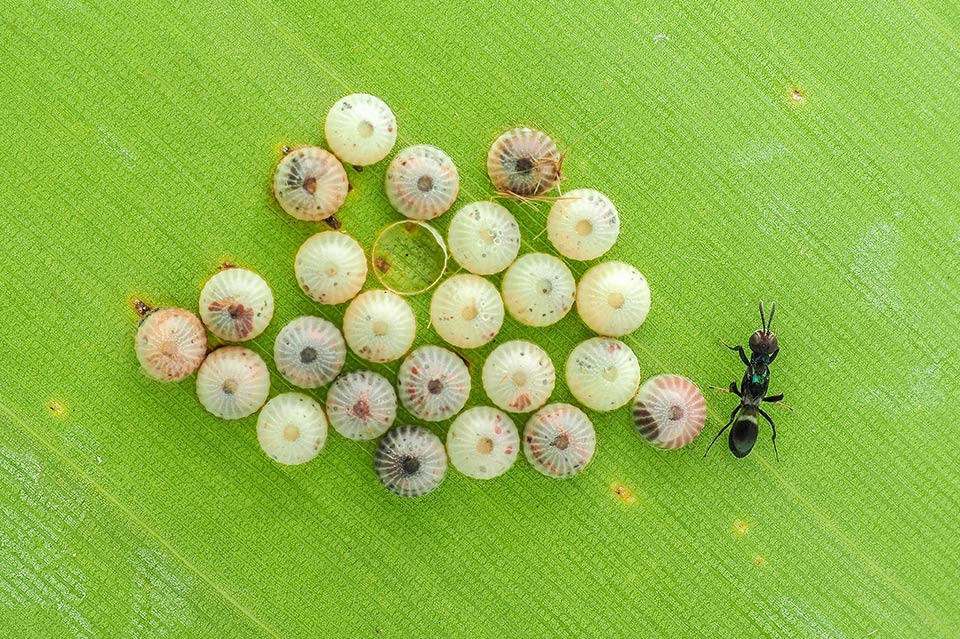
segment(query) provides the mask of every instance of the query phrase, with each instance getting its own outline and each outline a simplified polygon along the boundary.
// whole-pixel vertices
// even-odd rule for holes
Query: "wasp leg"
[[[749,366],[750,362],[746,355],[744,350],[742,346],[738,345],[736,346],[732,346],[728,344],[721,338],[720,339],[721,344],[731,350],[738,352],[741,359],[745,366]]]
[[[793,407],[786,404],[782,401],[784,396],[782,392],[781,394],[768,396],[763,398],[763,402],[768,402],[782,407],[788,410],[794,410]]]
[[[763,410],[758,408],[758,411],[765,419],[770,425],[772,429],[772,441],[777,461],[779,462],[779,455],[776,443],[776,430],[774,422],[770,416]]]
[[[778,354],[780,349],[779,348],[770,354],[770,363],[772,363],[776,358]]]
[[[729,388],[723,388],[715,386],[708,386],[709,389],[725,393],[737,395],[738,397],[742,397],[742,393],[738,390],[736,382],[731,382]]]
[[[742,404],[734,408],[732,412],[729,420],[726,424],[717,434],[711,442],[706,451],[704,455],[704,459],[706,457],[712,447],[719,438],[733,423],[737,415],[742,408]]]

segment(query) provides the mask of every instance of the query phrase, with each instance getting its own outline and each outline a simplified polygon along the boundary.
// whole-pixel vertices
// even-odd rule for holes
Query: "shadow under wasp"
[[[748,358],[742,345],[731,346],[721,339],[721,343],[728,348],[737,352],[746,368],[739,389],[736,382],[731,382],[729,389],[710,387],[711,389],[734,394],[741,398],[739,405],[733,410],[727,423],[715,436],[704,455],[706,457],[713,445],[727,429],[731,428],[728,441],[730,451],[738,458],[746,457],[753,449],[759,432],[758,415],[763,417],[772,427],[772,441],[778,462],[779,456],[776,444],[776,428],[773,420],[760,406],[762,402],[774,403],[789,409],[782,401],[784,394],[766,395],[770,380],[770,365],[776,358],[779,352],[777,337],[771,328],[777,303],[772,302],[769,323],[765,316],[763,301],[759,303],[762,327],[751,335],[749,341],[750,357]]]

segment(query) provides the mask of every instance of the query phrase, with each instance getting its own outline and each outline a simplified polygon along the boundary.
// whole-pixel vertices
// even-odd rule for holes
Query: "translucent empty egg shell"
[[[321,406],[317,401],[301,393],[284,393],[270,400],[263,408],[258,416],[257,435],[259,443],[265,454],[276,462],[287,465],[296,465],[305,463],[315,458],[325,445],[327,434],[327,421]]]
[[[402,497],[418,497],[426,494],[437,488],[445,476],[447,465],[446,451],[439,437],[423,426],[407,425],[397,427],[387,432],[378,444],[374,453],[374,467],[379,480],[386,489]]]
[[[416,336],[416,321],[413,311],[408,302],[396,294],[382,290],[371,290],[363,293],[355,298],[348,307],[344,316],[343,331],[347,344],[360,357],[368,361],[382,363],[392,361],[401,357],[410,349]]]
[[[510,417],[502,411],[491,407],[474,407],[459,415],[450,427],[447,436],[447,450],[452,464],[463,474],[476,479],[490,479],[500,476],[512,467],[516,460],[520,446],[519,434]]]
[[[397,124],[393,113],[386,103],[374,96],[360,93],[346,96],[337,101],[329,111],[325,123],[325,134],[328,144],[335,155],[345,162],[355,166],[367,166],[382,160],[391,150],[396,142],[397,132]]]
[[[562,156],[553,140],[543,132],[528,128],[514,128],[501,135],[492,145],[487,155],[487,170],[491,181],[498,192],[504,195],[516,197],[532,197],[544,194],[552,189],[561,178]]]
[[[521,238],[520,229],[513,215],[504,207],[493,202],[480,201],[468,204],[457,212],[450,223],[447,236],[449,250],[458,263],[467,270],[475,274],[486,275],[497,273],[508,267],[516,258],[519,251]]]
[[[594,428],[589,418],[578,408],[569,404],[555,403],[543,407],[529,419],[524,430],[523,441],[525,455],[530,463],[537,471],[546,476],[559,479],[571,477],[583,471],[592,459],[596,446],[596,438]]]
[[[513,340],[500,345],[489,355],[484,363],[482,374],[482,381],[485,392],[493,403],[505,411],[516,413],[530,412],[540,407],[548,400],[554,389],[556,380],[555,369],[550,356],[541,347],[527,341]]]
[[[339,304],[351,299],[360,291],[366,279],[367,273],[367,263],[362,247],[349,235],[336,231],[325,231],[317,234],[307,239],[298,251],[294,264],[295,274],[300,287],[308,297],[322,304]]]
[[[329,218],[337,212],[344,202],[349,189],[349,182],[345,171],[341,163],[334,155],[319,147],[310,146],[294,149],[282,158],[278,164],[273,180],[273,191],[278,202],[285,212],[300,220],[317,221]]]
[[[389,201],[395,209],[406,217],[417,220],[429,220],[437,217],[448,210],[455,200],[459,191],[459,175],[455,165],[448,155],[437,147],[426,145],[416,145],[404,149],[395,156],[388,168],[385,178],[385,190]]]
[[[616,339],[598,337],[589,339],[577,345],[571,352],[566,362],[565,377],[568,388],[578,401],[589,408],[600,411],[610,411],[625,405],[633,398],[638,389],[641,373],[637,357],[627,345]]]
[[[463,348],[475,348],[490,342],[498,333],[502,325],[504,317],[504,307],[500,294],[494,285],[482,277],[469,274],[455,275],[444,282],[433,293],[430,310],[431,323],[439,335],[448,343]]]
[[[205,330],[199,319],[191,312],[181,308],[167,307],[154,310],[140,321],[135,339],[135,351],[140,364],[148,376],[161,381],[177,381],[188,377],[199,367],[207,352],[207,339]]]
[[[196,390],[199,401],[207,411],[220,418],[231,420],[246,417],[256,412],[265,402],[269,393],[270,383],[269,373],[266,365],[260,356],[252,350],[238,346],[229,346],[220,348],[210,353],[199,368],[196,380]]]
[[[318,388],[331,382],[340,372],[344,364],[346,355],[346,346],[343,336],[337,327],[329,321],[317,317],[305,316],[294,319],[280,330],[274,342],[274,356],[277,369],[291,383],[302,388]]]
[[[471,383],[468,369],[460,357],[445,349],[430,345],[415,350],[408,355],[401,365],[397,375],[398,396],[405,409],[419,419],[433,422],[448,419],[462,410],[470,393]]]
[[[207,281],[200,294],[199,303],[200,316],[211,333],[226,341],[238,342],[253,339],[264,331],[272,319],[274,311],[274,300],[271,288],[263,278],[255,272],[242,268],[231,267],[223,270],[213,276]]]
[[[576,295],[576,284],[570,269],[559,259],[553,256],[541,253],[529,253],[516,260],[505,273],[502,284],[503,300],[506,308],[515,319],[525,325],[540,327],[551,325],[563,318],[573,306]]]
[[[619,234],[620,222],[618,213],[614,205],[604,194],[592,189],[577,189],[564,194],[552,205],[547,222],[547,233],[551,242],[560,254],[575,260],[591,260],[599,257],[608,251],[615,243]]]
[[[393,223],[383,228],[375,239],[371,254],[374,274],[384,287],[392,292],[403,295],[412,295],[426,292],[440,281],[446,270],[448,258],[447,248],[441,235],[429,223],[411,220],[406,220]]]
[[[347,373],[337,378],[328,390],[326,403],[328,418],[334,429],[344,437],[355,440],[370,440],[380,436],[394,423],[397,411],[397,397],[392,385],[386,378],[372,371],[361,370]]]
[[[659,448],[670,449],[682,447],[697,437],[702,430],[706,419],[706,405],[702,393],[694,383],[685,377],[674,375],[660,375],[647,380],[639,389],[633,407],[633,420],[637,432],[651,444]]]
[[[635,267],[620,261],[612,261],[598,264],[587,271],[579,282],[577,296],[577,307],[579,315],[585,324],[600,335],[618,337],[633,332],[643,323],[649,311],[651,302],[650,289],[646,279]]]

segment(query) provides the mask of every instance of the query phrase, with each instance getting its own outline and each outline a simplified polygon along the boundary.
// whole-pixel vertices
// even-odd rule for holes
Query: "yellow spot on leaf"
[[[47,407],[51,414],[56,417],[62,417],[66,415],[68,409],[63,403],[58,400],[51,400]]]
[[[749,534],[750,528],[749,524],[746,520],[740,519],[736,519],[733,524],[734,530],[737,535],[741,537]]]
[[[803,91],[797,87],[791,87],[789,94],[790,100],[796,105],[800,105],[804,103],[806,99],[806,97]]]
[[[754,565],[758,567],[764,566],[767,563],[765,558],[761,555],[755,554],[752,559]]]
[[[611,485],[611,489],[617,498],[623,503],[629,505],[636,502],[636,497],[634,493],[620,482],[613,482]]]

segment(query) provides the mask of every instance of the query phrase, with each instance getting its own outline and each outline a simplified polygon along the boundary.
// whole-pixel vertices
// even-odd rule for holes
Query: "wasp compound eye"
[[[630,333],[638,328],[644,321],[649,311],[651,301],[649,285],[640,271],[628,264],[616,260],[595,265],[583,275],[578,286],[577,301],[578,313],[585,324],[599,335],[617,337]]]
[[[469,372],[464,363],[457,355],[445,349],[435,346],[424,346],[410,353],[402,363],[397,374],[398,395],[405,409],[418,418],[430,422],[441,421],[454,416],[462,410],[470,394],[471,382]]]
[[[238,342],[252,339],[264,331],[273,317],[274,309],[274,300],[271,288],[261,276],[249,270],[241,268],[228,268],[212,276],[202,289],[199,300],[200,315],[204,323],[213,334],[226,341]]]
[[[448,210],[455,200],[459,191],[459,175],[455,165],[448,155],[438,148],[428,145],[416,145],[402,150],[394,158],[388,168],[385,178],[385,190],[389,201],[396,210],[408,218],[422,221],[436,218]]]
[[[447,342],[460,348],[475,348],[488,343],[498,334],[504,319],[504,307],[500,294],[495,286],[482,277],[468,273],[451,277],[440,285],[433,294],[430,309],[431,322],[435,330]]]
[[[150,312],[139,324],[135,339],[135,353],[145,373],[152,378],[162,381],[179,381],[191,375],[201,364],[207,352],[207,342],[205,330],[199,319],[191,312],[181,308],[165,307]]]
[[[350,236],[338,231],[325,231],[317,234],[307,239],[298,251],[294,264],[295,274],[300,287],[308,297],[322,304],[339,304],[351,299],[360,291],[366,279],[367,273],[366,259],[362,247]]]
[[[500,272],[509,266],[516,258],[519,251],[521,236],[519,227],[513,215],[504,207],[496,203],[480,201],[466,205],[455,214],[449,226],[447,235],[449,250],[458,263],[467,270],[475,274],[488,275]]]
[[[383,363],[399,359],[411,348],[416,335],[416,321],[413,311],[408,302],[396,294],[382,290],[365,291],[353,300],[345,313],[343,323],[344,336],[349,347],[362,359],[373,362]]]
[[[394,115],[389,107],[380,98],[367,94],[352,94],[339,99],[328,112],[325,123],[325,134],[327,142],[334,154],[345,162],[355,166],[367,166],[380,161],[390,152],[396,142],[397,126]]]
[[[620,224],[618,212],[609,198],[596,190],[588,189],[577,189],[564,194],[552,205],[547,221],[547,234],[551,242],[560,254],[571,259],[584,261],[598,258],[612,248],[619,234]]]
[[[260,356],[252,350],[238,346],[229,346],[217,349],[208,355],[199,369],[196,381],[196,390],[199,401],[208,412],[223,419],[239,419],[255,413],[266,401],[270,387],[269,373],[266,365]]]
[[[514,413],[525,413],[535,410],[547,402],[554,389],[556,377],[554,365],[545,350],[533,343],[520,340],[513,340],[500,345],[489,355],[484,363],[482,374],[483,387],[490,400],[501,409]]]
[[[291,383],[302,388],[318,388],[331,382],[340,372],[344,364],[346,355],[346,346],[343,336],[333,323],[317,317],[305,316],[294,319],[280,330],[274,342],[274,358],[278,371]]]
[[[368,440],[378,438],[394,423],[397,411],[397,398],[393,387],[386,378],[372,371],[361,370],[347,373],[337,378],[331,386],[327,394],[326,404],[328,419],[336,431],[346,438],[356,440]]]
[[[503,133],[491,146],[487,158],[487,171],[490,179],[497,191],[504,195],[521,198],[539,196],[551,190],[561,178],[560,170],[562,158],[554,141],[543,132],[528,128],[516,128]]]
[[[505,273],[502,284],[503,301],[507,310],[517,321],[528,326],[542,327],[551,325],[563,318],[573,306],[576,294],[576,284],[570,269],[558,258],[542,253],[529,253],[516,260]]]
[[[324,447],[327,436],[327,422],[320,404],[313,399],[301,393],[285,393],[273,398],[263,407],[258,418],[257,427],[258,442],[265,454],[276,462],[287,465],[298,465],[312,460]]]
[[[500,476],[512,467],[516,460],[520,446],[519,434],[511,419],[506,413],[491,407],[474,407],[459,415],[450,427],[447,436],[447,448],[451,462],[460,472],[469,477],[477,479],[490,479]]]
[[[638,391],[633,406],[633,421],[638,434],[654,446],[667,449],[678,448],[687,444],[697,437],[703,428],[706,418],[706,406],[702,393],[694,383],[685,377],[674,375],[660,375],[647,380]]]
[[[532,466],[544,476],[560,479],[571,477],[583,471],[592,459],[596,446],[596,437],[592,423],[583,411],[569,404],[558,403],[548,405],[541,409],[529,419],[524,430],[523,441],[525,455]]]
[[[586,407],[600,411],[610,411],[625,405],[634,397],[639,385],[641,373],[638,361],[632,350],[620,340],[598,337],[581,342],[571,352],[566,362],[565,376],[568,387],[576,399]]]
[[[349,189],[348,178],[340,161],[329,152],[319,147],[302,147],[292,151],[282,158],[276,168],[273,181],[273,191],[278,202],[285,212],[297,219],[308,221],[319,221],[332,217],[343,204]]]
[[[387,432],[378,444],[374,453],[374,467],[379,480],[386,489],[402,497],[417,497],[425,495],[437,488],[445,476],[447,465],[446,451],[439,437],[423,426],[405,425],[393,429]]]

